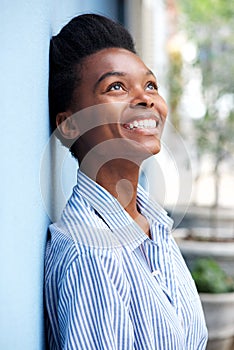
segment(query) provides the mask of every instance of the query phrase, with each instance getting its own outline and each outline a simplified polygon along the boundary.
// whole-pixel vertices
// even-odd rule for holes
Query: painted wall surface
[[[65,0],[61,1],[37,0],[2,0],[0,4],[0,21],[1,25],[0,34],[0,72],[1,76],[0,93],[0,129],[1,133],[0,138],[0,172],[1,176],[0,187],[1,200],[0,213],[0,231],[1,235],[0,258],[0,350],[40,350],[44,348],[43,324],[43,263],[46,234],[49,218],[41,196],[41,186],[40,182],[41,162],[46,144],[49,138],[48,107],[47,97],[49,40],[51,35],[56,33],[67,21],[75,15],[82,12],[99,12],[115,17],[117,10],[115,1],[102,0],[94,1]],[[49,169],[50,157],[45,160]],[[42,181],[48,181],[46,177]]]

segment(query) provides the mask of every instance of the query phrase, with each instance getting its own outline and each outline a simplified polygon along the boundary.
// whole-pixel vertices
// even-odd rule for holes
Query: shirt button
[[[154,270],[152,273],[153,276],[156,276],[160,274],[160,271],[158,270]]]

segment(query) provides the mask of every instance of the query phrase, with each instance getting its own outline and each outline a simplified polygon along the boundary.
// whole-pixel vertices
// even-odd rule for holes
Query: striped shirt
[[[151,239],[146,235],[111,194],[78,170],[78,181],[64,210],[60,221],[50,226],[50,237],[47,244],[45,267],[45,295],[47,315],[47,331],[50,350],[152,350],[201,350],[206,348],[207,331],[199,297],[192,279],[179,250],[171,234],[172,221],[161,207],[151,199],[143,188],[139,185],[137,203],[141,212],[148,220],[150,225]]]

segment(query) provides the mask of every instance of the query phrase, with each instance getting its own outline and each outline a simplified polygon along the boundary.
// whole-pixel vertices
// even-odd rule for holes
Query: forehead
[[[107,48],[109,49],[104,49],[85,58],[82,64],[81,72],[87,77],[87,75],[94,78],[98,79],[103,73],[110,71],[118,71],[123,72],[127,74],[139,74],[141,73],[146,74],[149,70],[141,59],[135,54],[130,51],[120,48]]]

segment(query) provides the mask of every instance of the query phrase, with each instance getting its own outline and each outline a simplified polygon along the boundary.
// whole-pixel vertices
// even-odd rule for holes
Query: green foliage
[[[218,163],[226,159],[231,159],[234,152],[234,144],[233,140],[234,130],[234,111],[230,112],[227,118],[222,120],[214,113],[208,113],[208,110],[203,118],[194,121],[196,139],[197,143],[198,151],[202,155],[204,152],[209,153],[214,156],[214,158]]]
[[[199,293],[200,292],[205,293],[225,293],[234,291],[234,278],[228,275],[224,272],[216,261],[210,258],[201,258],[196,260],[194,267],[191,272]]]
[[[209,22],[216,22],[221,19],[225,19],[227,21],[233,19],[234,15],[234,9],[232,1],[228,0],[198,0],[194,1],[188,0],[178,0],[183,12],[185,12],[191,21],[195,23],[202,23],[206,24]]]
[[[172,122],[175,128],[178,130],[180,129],[180,120],[177,109],[180,102],[183,91],[183,82],[182,71],[183,63],[181,53],[178,51],[172,51],[170,52],[169,53],[169,70],[168,74],[169,86],[169,90],[170,106],[171,110]]]
[[[219,93],[213,94],[213,98],[219,97],[227,93],[234,93],[234,86],[232,78],[234,74],[234,7],[232,1],[228,0],[198,0],[194,1],[186,0],[178,0],[185,19],[185,30],[191,35],[191,39],[197,44],[198,50],[197,65],[202,69],[203,84],[204,90],[210,89],[212,86]]]
[[[198,68],[201,73],[202,79],[202,92],[205,109],[205,115],[199,120],[194,120],[194,130],[195,142],[200,160],[204,154],[208,154],[212,156],[213,164],[213,174],[216,182],[215,189],[216,192],[214,205],[218,205],[219,169],[223,161],[229,160],[228,166],[233,165],[230,159],[233,159],[234,149],[233,134],[234,136],[234,105],[229,105],[229,110],[224,111],[218,107],[221,102],[226,103],[228,97],[232,96],[234,101],[234,86],[233,82],[234,70],[234,9],[233,2],[229,0],[198,0],[194,1],[186,0],[178,0],[185,22],[184,30],[185,28],[191,39],[197,46],[197,56],[196,61],[192,63]]]

